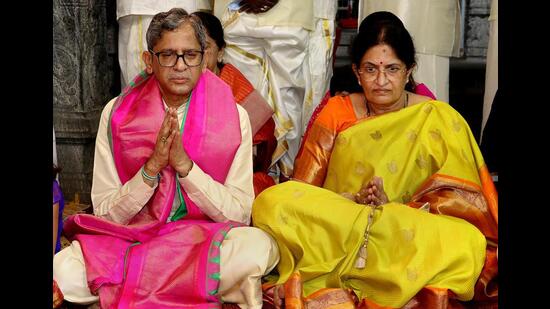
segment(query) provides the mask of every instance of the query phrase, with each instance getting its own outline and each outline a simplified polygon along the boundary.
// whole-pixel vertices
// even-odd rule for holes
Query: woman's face
[[[353,64],[354,71],[362,87],[368,102],[383,105],[390,105],[399,100],[402,95],[410,74],[410,70],[407,70],[405,63],[398,58],[394,52],[393,48],[385,44],[380,44],[369,48],[362,58],[359,67]]]
[[[207,66],[208,69],[215,73],[217,73],[217,63],[222,61],[223,55],[223,48],[219,49],[215,41],[208,35],[207,36],[207,40],[205,58]]]

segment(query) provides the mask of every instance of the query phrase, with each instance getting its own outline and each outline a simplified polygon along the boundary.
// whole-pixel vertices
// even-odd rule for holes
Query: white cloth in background
[[[291,175],[295,157],[299,149],[302,136],[312,113],[328,89],[332,71],[333,48],[335,36],[335,26],[334,22],[337,6],[336,1],[305,1],[281,0],[268,12],[260,14],[252,14],[232,12],[227,9],[228,0],[215,1],[214,12],[224,25],[225,38],[227,45],[224,56],[224,61],[237,67],[262,95],[274,110],[274,118],[276,126],[275,133],[278,143],[272,159],[272,163],[279,163],[271,168],[276,174],[280,172],[287,176]]]
[[[480,143],[483,136],[483,132],[491,111],[492,104],[498,87],[498,0],[492,0],[491,5],[491,9],[489,19],[489,38],[486,61],[486,70],[485,87],[483,109],[481,130],[480,137]]]
[[[445,102],[449,102],[449,81],[450,59],[449,57],[430,54],[416,53],[417,67],[413,74],[414,78],[417,83],[423,83],[435,94],[437,99]]]
[[[58,165],[57,154],[56,145],[56,141],[55,130],[52,126],[53,132],[53,164]]]
[[[250,123],[246,111],[237,104],[239,115],[242,139],[224,184],[215,181],[195,164],[187,176],[178,179],[191,200],[205,213],[215,221],[220,222],[231,220],[249,224],[254,192],[252,182],[252,139]],[[224,301],[236,303],[246,308],[261,308],[262,301],[261,286],[261,277],[271,271],[279,261],[278,245],[268,234],[254,227],[239,227],[230,230],[221,246],[220,281],[220,295]],[[109,145],[107,134],[108,118],[115,100],[114,98],[105,107],[102,113],[97,135],[94,162],[93,182],[91,196],[95,215],[123,224],[136,215],[152,196],[158,184],[152,188],[147,185],[139,172],[125,184],[120,183]],[[75,240],[71,245],[54,256],[54,277],[66,299],[72,302],[86,304],[98,301],[97,297],[91,294],[87,285],[85,265],[79,243]],[[181,106],[177,111],[180,124],[185,106]],[[179,200],[175,197],[172,212],[179,206]]]
[[[119,63],[121,71],[121,85],[123,89],[140,72],[146,67],[141,58],[142,52],[147,50],[146,33],[149,25],[154,15],[160,12],[167,11],[175,7],[184,8],[189,14],[198,10],[213,10],[209,0],[165,0],[161,1],[155,0],[117,0],[117,20],[119,24],[118,49],[119,59]]]
[[[359,4],[358,25],[369,14],[378,11],[390,11],[400,18],[411,35],[417,52],[418,67],[414,74],[415,81],[426,84],[429,89],[435,94],[438,100],[449,102],[449,57],[460,57],[460,35],[461,29],[459,0],[453,0],[387,0],[383,1],[361,0]]]

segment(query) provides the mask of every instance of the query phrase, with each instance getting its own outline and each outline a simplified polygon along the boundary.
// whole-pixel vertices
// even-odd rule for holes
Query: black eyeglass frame
[[[201,65],[204,59],[204,55],[205,51],[203,50],[186,50],[183,54],[179,54],[175,53],[176,57],[176,59],[173,65],[166,66],[166,65],[161,64],[160,58],[159,55],[167,51],[160,51],[155,53],[154,51],[150,50],[148,51],[153,55],[155,55],[160,66],[165,67],[174,67],[177,63],[178,62],[180,57],[181,57],[185,65],[189,67],[196,67]],[[197,52],[201,54],[201,59],[199,63],[195,65],[189,65],[185,59],[185,55],[189,54],[187,53],[190,52]]]

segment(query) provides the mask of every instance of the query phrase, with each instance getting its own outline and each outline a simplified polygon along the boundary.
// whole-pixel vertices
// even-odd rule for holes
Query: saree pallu
[[[321,103],[317,107],[314,111],[310,119],[303,137],[302,143],[295,159],[293,178],[298,179],[317,186],[322,186],[326,175],[326,170],[336,136],[340,132],[356,123],[358,121],[349,95],[343,96],[338,95],[333,97],[327,92]],[[429,97],[435,100],[435,96],[424,84],[420,83],[415,86],[414,93]]]
[[[267,102],[238,69],[230,64],[224,64],[223,68],[221,69],[219,77],[230,86],[232,92],[237,103],[243,107],[246,110],[250,120],[252,129],[252,135],[255,142],[263,141],[263,139],[257,140],[260,138],[265,138],[266,133],[264,131],[270,127],[269,122],[270,122],[274,128],[274,122],[271,117],[274,112]],[[275,140],[272,129],[271,134]],[[263,134],[257,134],[260,130]]]
[[[383,178],[385,191],[390,201],[404,203],[416,208],[429,202],[430,212],[462,218],[474,225],[485,235],[488,244],[485,265],[476,286],[475,300],[484,301],[497,299],[498,295],[496,247],[498,243],[498,202],[497,193],[478,146],[466,122],[460,114],[447,104],[439,101],[428,101],[382,116],[369,118],[339,133],[335,140],[323,187],[338,193],[355,193],[375,175]]]
[[[211,221],[187,195],[181,186],[183,201],[180,206],[185,208],[186,215],[179,220],[167,223],[179,183],[174,169],[167,165],[162,171],[156,191],[139,213],[126,225],[113,222],[90,215],[78,215],[68,218],[64,230],[68,238],[79,240],[85,261],[88,284],[92,293],[99,294],[102,308],[220,308],[218,290],[220,275],[220,245],[230,229],[241,224],[231,222],[219,223]],[[201,75],[193,91],[185,121],[182,142],[185,150],[194,163],[218,182],[224,182],[241,140],[238,112],[230,88],[211,72],[207,71]],[[158,132],[165,115],[165,111],[157,81],[154,76],[143,75],[138,77],[123,92],[114,104],[110,117],[108,134],[114,161],[121,183],[125,183],[137,174],[153,152]]]
[[[363,239],[371,207],[355,203],[329,190],[299,182],[289,181],[264,190],[254,202],[252,214],[254,225],[269,233],[277,240],[281,258],[277,268],[278,274],[267,278],[271,284],[283,284],[303,289],[304,300],[301,293],[285,288],[285,308],[354,308],[353,299],[344,289],[353,290],[359,300],[368,300],[381,306],[402,307],[419,291],[426,286],[451,290],[460,300],[470,300],[474,294],[474,285],[484,263],[486,240],[477,228],[465,221],[454,217],[432,214],[397,203],[388,203],[375,211],[367,248],[366,268],[361,269],[355,268],[354,264]]]

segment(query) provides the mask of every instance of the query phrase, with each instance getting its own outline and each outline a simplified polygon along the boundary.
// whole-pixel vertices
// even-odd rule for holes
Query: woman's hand
[[[367,185],[363,186],[355,196],[355,201],[358,203],[368,205],[374,205],[379,206],[388,203],[389,201],[383,187],[383,181],[381,177],[375,176],[373,178]]]

